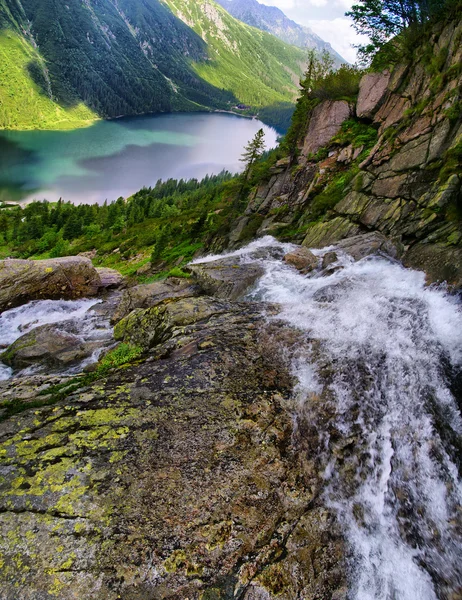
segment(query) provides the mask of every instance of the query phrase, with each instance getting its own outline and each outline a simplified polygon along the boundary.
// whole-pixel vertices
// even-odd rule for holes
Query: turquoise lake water
[[[0,131],[0,201],[27,201],[33,199],[55,201],[61,198],[77,203],[100,203],[131,195],[142,187],[154,185],[158,179],[201,178],[208,174],[217,174],[225,169],[235,173],[243,168],[239,160],[244,147],[261,126],[264,130],[268,149],[276,146],[277,132],[258,121],[227,114],[192,113],[166,115],[156,115],[97,122],[89,128],[70,131]]]

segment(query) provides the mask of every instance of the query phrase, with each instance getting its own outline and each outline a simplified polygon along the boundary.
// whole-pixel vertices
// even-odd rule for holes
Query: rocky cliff
[[[259,235],[270,233],[301,242],[306,246],[319,248],[360,232],[379,231],[400,245],[400,255],[405,265],[426,270],[429,281],[445,281],[458,287],[462,286],[462,178],[461,169],[462,147],[462,45],[462,23],[453,22],[437,28],[429,43],[416,52],[417,59],[408,64],[399,64],[384,72],[366,74],[361,82],[359,95],[356,102],[326,100],[318,104],[311,113],[296,157],[282,159],[273,166],[269,175],[253,192],[244,215],[235,223],[228,242],[233,247],[241,243],[250,228]]]

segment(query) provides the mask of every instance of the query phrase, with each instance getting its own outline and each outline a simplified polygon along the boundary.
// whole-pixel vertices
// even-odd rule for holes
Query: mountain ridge
[[[252,26],[272,34],[287,43],[303,48],[310,48],[314,49],[318,52],[327,51],[333,58],[337,67],[348,62],[331,45],[307,27],[297,23],[285,15],[283,11],[277,7],[263,4],[255,0],[215,0],[222,6],[234,17]]]

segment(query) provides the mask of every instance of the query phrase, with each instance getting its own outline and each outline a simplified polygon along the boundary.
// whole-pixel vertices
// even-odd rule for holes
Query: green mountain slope
[[[291,47],[266,34],[256,36],[252,29],[234,19],[219,6],[211,2],[207,3],[210,14],[220,10],[220,18],[226,22],[226,42],[216,37],[216,21],[212,18],[201,21],[201,30],[197,30],[196,24],[178,17],[190,13],[190,3],[184,0],[171,6],[156,0],[52,0],[0,0],[0,128],[45,128],[85,126],[91,118],[210,108],[226,109],[240,101],[258,107],[293,99],[303,57],[303,51]],[[181,14],[175,15],[170,8]]]
[[[47,94],[43,93],[43,87],[36,82],[30,72],[36,66],[36,78],[40,77],[43,64],[39,53],[26,39],[13,31],[5,30],[0,32],[0,124],[4,127],[12,129],[33,127],[50,129],[69,128],[82,126],[93,121],[98,116],[81,102],[71,106],[61,106]],[[47,83],[45,76],[46,71],[42,71],[44,87]]]
[[[249,26],[237,20],[213,0],[165,0],[178,17],[193,28],[207,44],[209,52],[209,61],[194,64],[194,69],[203,79],[216,86],[232,90],[239,100],[254,106],[266,106],[273,103],[291,100],[298,94],[297,86],[302,69],[305,53],[301,50],[282,42],[270,34]]]

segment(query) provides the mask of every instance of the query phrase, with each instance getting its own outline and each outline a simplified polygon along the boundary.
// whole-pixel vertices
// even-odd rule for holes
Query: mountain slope
[[[297,86],[303,67],[304,53],[295,47],[284,44],[273,36],[239,22],[213,0],[165,0],[174,13],[197,32],[207,44],[209,51],[209,60],[195,64],[194,69],[202,78],[219,88],[231,88],[238,98],[247,104],[258,107],[294,99],[298,92]]]
[[[217,0],[217,2],[236,18],[252,26],[272,34],[279,38],[285,42],[303,48],[312,48],[320,52],[324,50],[328,51],[334,59],[337,66],[348,62],[332,48],[330,43],[324,41],[310,29],[295,22],[289,18],[278,8],[274,6],[269,6],[260,3],[256,0]]]
[[[185,22],[173,14],[167,4],[154,0],[71,0],[65,3],[55,0],[0,0],[0,51],[2,55],[2,77],[0,85],[0,127],[23,128],[50,128],[58,125],[53,112],[59,113],[61,126],[67,122],[63,115],[69,114],[67,124],[72,128],[80,118],[83,126],[89,118],[212,108],[226,109],[239,102],[260,106],[293,99],[304,53],[270,37],[255,41],[251,50],[261,57],[257,71],[247,57],[243,60],[233,55],[232,44],[247,44],[250,29],[225,13],[232,33],[231,46],[221,50],[221,61],[216,62],[216,47],[211,47]],[[256,88],[260,86],[265,90],[260,98],[237,85],[237,80],[249,79]],[[176,4],[179,11],[188,9],[188,3],[184,0]],[[240,75],[232,74],[223,65],[230,65]],[[15,57],[22,45],[22,59],[18,62]],[[38,108],[33,110],[23,108],[32,104]],[[203,26],[212,27],[213,22],[205,22]],[[14,81],[22,82],[15,89]]]

